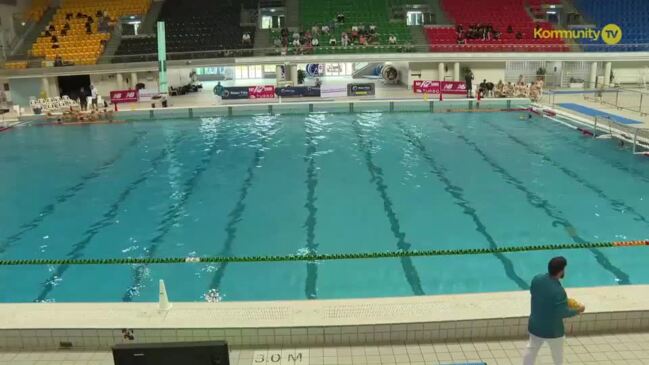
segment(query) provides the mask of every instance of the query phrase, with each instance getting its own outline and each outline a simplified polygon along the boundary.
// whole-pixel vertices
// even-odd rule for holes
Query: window
[[[407,14],[407,26],[423,25],[424,21],[423,20],[423,13],[420,11],[408,11]]]
[[[244,66],[235,66],[235,79],[241,80],[242,79],[258,79],[263,77],[262,66],[260,65],[248,65]]]
[[[263,69],[264,73],[272,73],[276,72],[276,65],[269,65],[267,64],[263,66]]]

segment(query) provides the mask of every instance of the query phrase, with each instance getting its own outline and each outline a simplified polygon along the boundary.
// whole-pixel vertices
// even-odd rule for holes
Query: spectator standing
[[[344,24],[345,22],[345,17],[343,13],[338,13],[337,17],[336,18],[337,22],[341,24]]]
[[[92,109],[94,110],[98,110],[98,96],[97,91],[94,85],[92,83],[90,86],[90,92],[92,101]]]
[[[467,93],[467,98],[473,97],[472,96],[472,82],[474,78],[474,76],[471,70],[469,70],[465,75],[465,82]]]
[[[341,35],[341,44],[343,47],[347,47],[349,43],[349,38],[347,33],[345,32],[344,31]]]
[[[87,110],[87,95],[86,91],[84,87],[81,87],[79,93],[79,102],[81,110],[83,111]]]

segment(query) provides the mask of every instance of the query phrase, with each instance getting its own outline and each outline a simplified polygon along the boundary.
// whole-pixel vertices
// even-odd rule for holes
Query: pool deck
[[[431,341],[485,340],[503,338],[523,338],[527,332],[527,318],[529,311],[529,294],[525,291],[371,299],[254,302],[174,303],[170,311],[158,311],[157,303],[50,303],[0,304],[0,350],[56,350],[61,342],[70,342],[73,349],[86,350],[106,349],[116,343],[192,341],[216,339],[225,339],[234,346],[286,346],[355,345]],[[587,305],[587,313],[567,320],[567,333],[580,335],[616,332],[649,331],[649,285],[644,285],[584,288],[567,288],[568,295]],[[132,329],[133,339],[126,338],[121,329]]]

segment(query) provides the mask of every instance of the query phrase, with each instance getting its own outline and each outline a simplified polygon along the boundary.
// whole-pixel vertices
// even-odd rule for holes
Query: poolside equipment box
[[[229,365],[229,357],[228,346],[225,341],[203,341],[199,342],[150,343],[142,344],[118,344],[112,347],[113,357],[115,365],[184,365],[188,364],[195,365]]]

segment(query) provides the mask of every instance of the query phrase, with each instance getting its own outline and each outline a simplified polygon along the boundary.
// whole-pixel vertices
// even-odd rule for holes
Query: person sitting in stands
[[[520,31],[516,33],[515,37],[518,41],[519,40],[523,39],[523,35]]]
[[[313,53],[313,46],[311,42],[312,41],[307,40],[305,43],[304,49],[303,49],[305,54],[308,54]]]
[[[337,42],[335,38],[331,37],[329,40],[329,45],[332,46],[336,46]]]
[[[63,27],[63,30],[70,30],[70,28],[71,28],[69,23],[67,22],[66,22]]]
[[[56,35],[53,35],[51,38],[51,42],[53,43],[57,43],[58,41],[58,39]]]
[[[84,14],[80,12],[79,11],[76,15],[76,18],[82,18],[86,17],[85,14]]]
[[[242,45],[245,46],[250,46],[251,44],[251,37],[249,33],[248,32],[244,32],[242,36]]]
[[[317,25],[313,25],[311,28],[311,32],[315,35],[319,34],[320,30],[319,26]]]
[[[324,34],[329,34],[330,31],[330,27],[327,25],[323,25],[321,29]]]
[[[363,46],[366,46],[367,45],[367,41],[365,35],[360,35],[359,40],[359,44]]]
[[[356,41],[357,40],[359,35],[358,28],[357,26],[352,26],[351,31],[351,36],[350,38],[352,43]]]
[[[344,24],[345,22],[345,18],[344,14],[340,13],[339,12],[336,18],[337,22],[341,24]]]
[[[298,48],[302,45],[301,44],[299,39],[294,39],[292,44],[293,46],[294,47]]]
[[[92,28],[90,23],[88,22],[85,23],[86,33],[88,34],[92,34]]]
[[[50,24],[48,28],[49,31],[52,32],[56,31],[56,28],[54,24]]]
[[[501,38],[501,32],[497,31],[494,31],[493,34],[493,39],[496,40],[500,40]]]
[[[280,34],[282,38],[287,38],[289,34],[288,29],[285,27],[281,29]]]
[[[395,45],[397,44],[397,40],[396,36],[392,35],[390,35],[388,41],[389,44],[391,45]]]
[[[53,43],[51,48],[53,49],[57,49],[60,48],[59,44],[57,43]]]
[[[87,22],[89,23],[93,23],[94,21],[94,19],[90,16],[87,17]]]
[[[507,33],[513,33],[513,29],[512,25],[509,25],[507,28]]]
[[[341,44],[343,47],[347,47],[349,44],[349,37],[347,33],[345,32],[344,31],[341,35]]]
[[[292,36],[293,40],[297,40],[295,39],[299,40],[300,38],[300,33],[296,31],[292,34]]]
[[[44,30],[46,31],[42,34],[46,37],[50,37],[51,36],[51,32],[48,30]]]
[[[55,67],[59,67],[63,66],[63,62],[61,57],[58,54],[55,59],[54,64]]]
[[[96,17],[101,17],[103,16],[103,12],[101,10],[97,10],[96,14],[95,12]]]
[[[273,42],[274,46],[276,47],[280,47],[282,44],[282,40],[279,38],[275,38]]]
[[[313,47],[317,47],[319,45],[319,41],[318,38],[313,38],[311,42],[311,43]]]
[[[73,13],[68,13],[70,12],[66,13],[66,15],[65,19],[68,20],[72,19],[73,15]]]
[[[370,25],[369,28],[369,33],[370,35],[374,35],[376,32],[376,26],[374,25]]]

